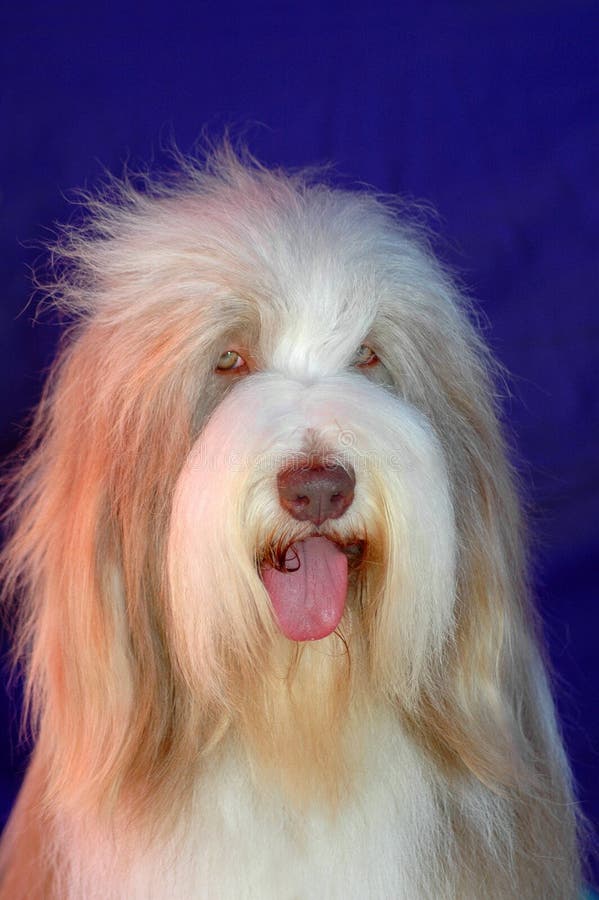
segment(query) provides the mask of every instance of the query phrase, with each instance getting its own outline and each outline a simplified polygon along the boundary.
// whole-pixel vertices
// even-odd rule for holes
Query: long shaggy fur
[[[267,171],[224,148],[201,167],[186,162],[174,183],[112,186],[106,198],[91,199],[88,225],[63,233],[50,292],[73,319],[35,419],[24,460],[12,479],[11,535],[2,560],[7,594],[21,598],[16,650],[26,673],[27,708],[36,738],[30,768],[2,845],[1,900],[45,898],[383,898],[563,900],[576,897],[579,883],[573,799],[528,599],[518,505],[496,416],[490,359],[452,282],[392,206],[368,194],[331,190],[306,176]],[[312,524],[293,520],[277,501],[276,476],[288,458],[313,456],[356,471],[355,501],[342,517],[324,522],[319,532],[341,546],[359,540],[363,552],[351,572],[345,612],[336,631],[320,641],[295,643],[279,632],[259,567],[314,531]],[[221,354],[233,348],[247,362],[241,374],[216,371]],[[363,344],[374,351],[379,364],[359,368],[354,355]]]

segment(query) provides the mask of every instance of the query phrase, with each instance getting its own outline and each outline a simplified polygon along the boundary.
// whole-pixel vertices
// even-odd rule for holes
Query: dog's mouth
[[[270,598],[275,616],[281,631],[290,639],[296,641],[312,641],[324,638],[336,629],[343,615],[347,596],[350,571],[359,567],[364,554],[364,540],[340,543],[321,535],[317,534],[290,544],[280,549],[271,551],[263,560],[260,567],[262,579]]]

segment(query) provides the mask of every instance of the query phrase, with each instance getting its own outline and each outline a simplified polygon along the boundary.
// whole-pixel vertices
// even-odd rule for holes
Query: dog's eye
[[[246,368],[246,362],[240,354],[232,350],[228,350],[220,355],[216,368],[217,372],[225,373],[234,371],[238,372]]]
[[[370,346],[363,343],[358,349],[353,360],[353,364],[358,367],[366,367],[374,365],[378,363],[379,359]]]

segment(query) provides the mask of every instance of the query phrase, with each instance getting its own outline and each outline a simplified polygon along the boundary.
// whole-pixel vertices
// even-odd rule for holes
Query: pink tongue
[[[326,637],[336,628],[342,616],[347,592],[347,558],[334,543],[323,537],[314,537],[293,544],[288,548],[285,561],[290,571],[280,571],[265,565],[262,569],[262,578],[271,600],[278,623],[283,633],[293,641],[317,640]]]

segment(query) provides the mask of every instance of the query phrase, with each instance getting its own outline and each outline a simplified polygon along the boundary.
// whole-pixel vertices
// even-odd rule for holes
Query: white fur
[[[299,459],[307,439],[326,447],[327,455],[352,465],[359,476],[354,503],[341,519],[326,523],[322,530],[332,527],[340,538],[369,534],[376,523],[394,536],[387,565],[386,596],[379,603],[387,618],[384,629],[389,646],[410,645],[411,655],[387,653],[388,665],[409,667],[405,674],[406,689],[417,681],[427,656],[441,652],[444,640],[451,634],[454,595],[455,541],[452,510],[443,456],[435,436],[416,411],[359,375],[302,379],[297,372],[293,380],[276,375],[256,375],[236,386],[214,413],[192,451],[176,488],[169,554],[173,629],[182,667],[192,682],[197,671],[198,688],[212,682],[211,651],[218,646],[218,636],[234,622],[246,621],[250,631],[254,617],[269,632],[273,627],[269,599],[256,571],[255,554],[273,530],[282,532],[293,524],[277,500],[276,475],[287,459]],[[401,605],[393,599],[402,594]]]
[[[437,855],[445,840],[430,783],[430,776],[393,723],[383,719],[373,722],[378,735],[361,774],[361,786],[355,798],[344,806],[342,817],[332,822],[323,810],[307,817],[298,814],[279,797],[252,785],[242,760],[230,758],[203,781],[191,823],[166,846],[141,854],[126,877],[116,879],[111,862],[115,849],[110,843],[98,846],[96,837],[87,845],[78,833],[62,835],[70,860],[68,896],[93,900],[187,900],[193,896],[221,900],[295,900],[299,898],[396,898],[402,900],[437,897],[444,876],[436,869]]]

